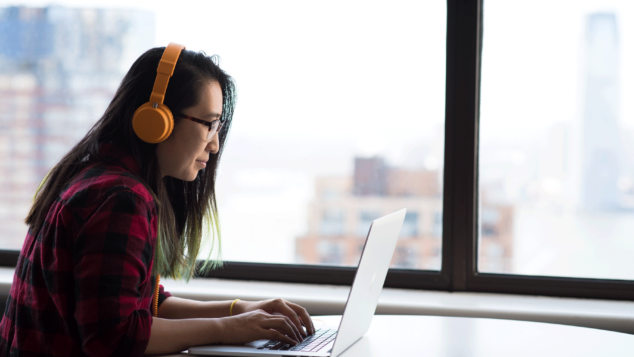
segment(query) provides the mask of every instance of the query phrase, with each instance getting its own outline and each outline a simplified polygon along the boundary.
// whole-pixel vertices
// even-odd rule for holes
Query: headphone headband
[[[186,46],[175,43],[169,43],[163,54],[157,69],[157,74],[150,99],[150,103],[154,106],[163,104],[164,99],[170,77],[172,76],[178,59],[181,52]]]

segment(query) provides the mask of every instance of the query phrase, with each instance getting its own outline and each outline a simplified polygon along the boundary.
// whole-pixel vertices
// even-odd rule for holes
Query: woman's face
[[[186,181],[193,181],[197,176],[199,170],[204,169],[211,153],[216,154],[219,149],[219,141],[217,133],[213,137],[211,142],[207,142],[208,126],[186,119],[181,119],[175,126],[173,131],[167,139],[157,145],[156,153],[160,170],[163,177],[168,176]],[[210,122],[221,117],[223,105],[222,91],[219,83],[214,81],[204,86],[201,98],[198,104],[184,110],[183,114]]]

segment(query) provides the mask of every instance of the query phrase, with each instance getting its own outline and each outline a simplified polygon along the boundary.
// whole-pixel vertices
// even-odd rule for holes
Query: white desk
[[[473,318],[426,316],[401,316],[379,315],[374,317],[370,329],[366,335],[341,355],[342,357],[407,356],[446,357],[499,357],[504,356],[525,357],[561,357],[634,356],[634,335],[595,329],[534,322]],[[316,324],[323,323],[336,324],[341,316],[314,316]],[[171,356],[185,356],[188,354],[176,354]]]

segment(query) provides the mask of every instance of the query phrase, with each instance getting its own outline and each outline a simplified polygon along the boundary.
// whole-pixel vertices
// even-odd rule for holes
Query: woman
[[[171,353],[196,345],[216,343],[242,343],[260,339],[273,339],[294,344],[315,331],[310,317],[304,308],[281,299],[253,302],[241,301],[199,302],[173,297],[159,285],[158,276],[189,279],[193,276],[204,230],[213,227],[214,239],[220,242],[215,194],[216,171],[231,123],[235,102],[235,91],[232,79],[216,65],[213,58],[171,43],[167,48],[151,49],[138,58],[124,78],[104,115],[78,144],[45,177],[26,220],[29,230],[21,252],[0,330],[0,355],[115,356]],[[171,53],[175,58],[170,62],[161,58]],[[161,115],[160,126],[153,116]],[[172,77],[166,72],[171,65]]]

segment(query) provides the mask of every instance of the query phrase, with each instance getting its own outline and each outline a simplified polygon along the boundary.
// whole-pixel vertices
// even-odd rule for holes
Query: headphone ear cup
[[[148,143],[159,143],[167,139],[173,130],[174,124],[173,115],[167,106],[160,104],[155,108],[153,108],[151,103],[149,102],[144,104],[135,111],[132,122],[134,131],[140,139]]]

